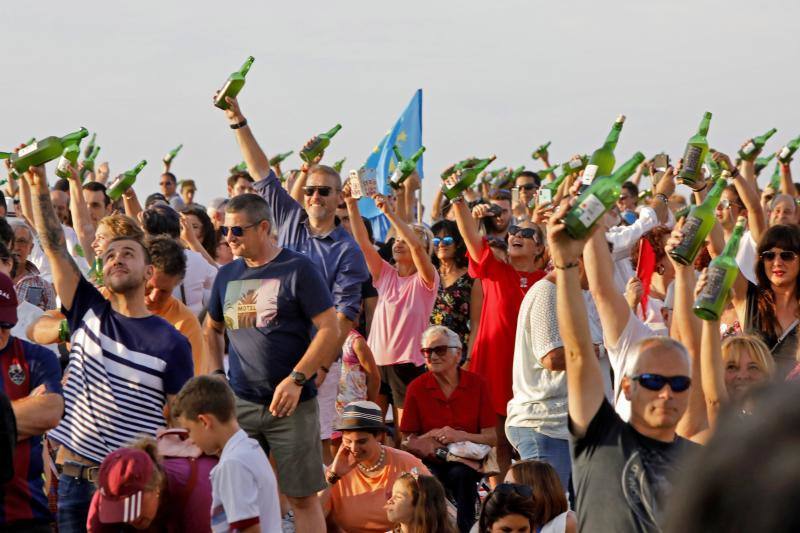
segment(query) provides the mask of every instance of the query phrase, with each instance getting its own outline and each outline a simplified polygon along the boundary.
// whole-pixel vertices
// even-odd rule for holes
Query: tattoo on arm
[[[49,193],[37,194],[34,204],[34,217],[39,235],[40,243],[47,254],[63,258],[68,261],[74,271],[80,276],[81,274],[78,268],[67,249],[64,233],[61,224],[56,215],[52,205]]]

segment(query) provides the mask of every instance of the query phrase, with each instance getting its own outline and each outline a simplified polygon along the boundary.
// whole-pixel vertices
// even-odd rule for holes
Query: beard
[[[134,274],[130,273],[124,276],[115,276],[107,279],[107,286],[113,293],[120,294],[125,294],[140,288],[145,282],[142,276],[137,276]]]

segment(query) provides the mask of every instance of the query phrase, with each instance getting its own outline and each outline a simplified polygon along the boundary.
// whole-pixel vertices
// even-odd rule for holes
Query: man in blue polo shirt
[[[18,436],[13,456],[13,477],[10,482],[0,485],[0,531],[49,532],[52,518],[43,484],[43,463],[42,434],[56,426],[61,418],[64,408],[61,384],[61,370],[58,360],[53,352],[45,348],[11,336],[10,332],[17,319],[17,300],[13,283],[9,277],[0,272],[0,375],[0,391],[10,399],[15,418]]]

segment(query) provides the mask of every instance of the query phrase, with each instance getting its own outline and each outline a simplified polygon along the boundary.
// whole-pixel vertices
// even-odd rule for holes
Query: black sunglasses
[[[509,235],[518,235],[522,238],[532,239],[537,242],[539,241],[537,231],[533,228],[522,228],[515,225],[511,225],[508,229]]]
[[[238,237],[242,237],[245,230],[253,227],[258,225],[263,220],[260,220],[252,224],[245,226],[232,226],[230,227],[223,225],[220,226],[220,230],[223,237],[227,237],[229,231],[233,236]]]
[[[687,376],[673,376],[669,377],[658,374],[643,373],[632,377],[633,380],[638,382],[645,388],[652,391],[660,391],[668,383],[673,392],[684,392],[691,386],[691,378]]]
[[[325,197],[329,196],[332,190],[332,187],[326,186],[307,186],[303,187],[303,191],[306,196],[313,196],[315,191],[321,196]]]
[[[431,347],[427,347],[421,348],[421,352],[426,359],[431,359],[433,354],[440,358],[444,357],[449,349],[454,348],[459,348],[455,347],[446,345]]]
[[[797,252],[791,251],[786,251],[776,252],[771,250],[769,251],[765,251],[760,254],[761,259],[765,261],[773,261],[779,256],[782,261],[786,262],[790,262],[795,260],[798,256]]]
[[[529,184],[523,184],[518,186],[519,189],[523,189],[527,191],[531,191],[536,189],[537,187],[536,185],[532,183],[527,183]]]
[[[531,487],[527,485],[520,484],[514,483],[501,483],[496,486],[493,492],[503,494],[516,494],[526,498],[530,498],[534,495]]]

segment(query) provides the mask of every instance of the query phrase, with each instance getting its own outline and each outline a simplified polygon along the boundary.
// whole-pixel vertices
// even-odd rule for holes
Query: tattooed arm
[[[50,263],[54,285],[63,305],[67,309],[71,308],[78,283],[81,277],[81,273],[68,251],[62,227],[52,205],[44,166],[30,168],[25,174],[25,178],[30,185],[33,204],[33,213],[34,223],[43,249]]]

